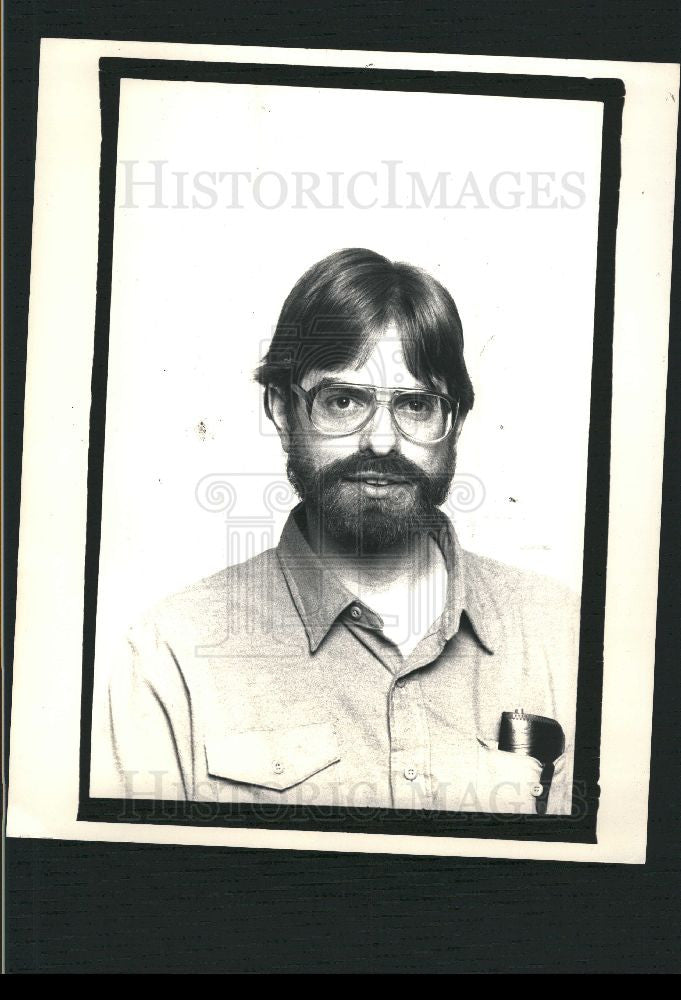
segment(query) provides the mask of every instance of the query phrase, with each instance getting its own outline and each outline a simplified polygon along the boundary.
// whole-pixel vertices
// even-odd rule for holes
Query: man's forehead
[[[407,365],[399,332],[395,326],[390,325],[372,347],[366,359],[361,359],[355,364],[350,363],[342,368],[328,368],[318,365],[308,371],[302,380],[304,388],[310,388],[324,378],[353,383],[380,386],[415,388],[428,388],[428,382],[412,373]]]

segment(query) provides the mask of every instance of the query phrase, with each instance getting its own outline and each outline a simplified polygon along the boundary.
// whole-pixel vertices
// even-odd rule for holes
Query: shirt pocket
[[[528,755],[499,750],[497,741],[478,738],[476,793],[479,811],[493,813],[525,813],[536,814],[536,801],[542,795],[543,787],[541,783],[542,765],[539,760]]]
[[[335,798],[330,794],[338,784],[338,763],[341,759],[336,735],[333,726],[329,722],[292,727],[282,727],[226,733],[210,733],[204,738],[208,774],[212,779],[238,786],[242,792],[232,797],[234,801],[284,801],[306,805],[325,804]]]

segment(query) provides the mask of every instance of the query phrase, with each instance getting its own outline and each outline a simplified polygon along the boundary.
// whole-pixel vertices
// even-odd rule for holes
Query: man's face
[[[445,501],[455,470],[456,444],[462,420],[444,440],[433,444],[417,443],[403,436],[394,424],[388,407],[379,405],[370,422],[359,431],[343,437],[326,436],[311,425],[304,402],[294,394],[290,419],[286,419],[281,401],[275,416],[288,457],[287,474],[297,493],[306,503],[308,515],[317,519],[326,534],[352,552],[379,552],[401,543],[410,535],[421,530],[434,508]],[[409,372],[405,362],[398,334],[394,327],[388,327],[362,367],[331,371],[310,370],[301,381],[302,389],[311,390],[325,377],[341,382],[390,388],[430,388]]]

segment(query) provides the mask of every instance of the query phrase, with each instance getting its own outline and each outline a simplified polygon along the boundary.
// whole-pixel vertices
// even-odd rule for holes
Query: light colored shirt
[[[571,805],[579,620],[578,598],[554,581],[462,550],[449,517],[438,511],[430,530],[444,557],[448,575],[445,609],[406,657],[383,632],[381,618],[349,591],[307,544],[302,503],[288,516],[278,546],[213,575],[162,601],[132,629],[112,661],[107,718],[93,735],[92,796],[301,805],[327,805],[533,814],[540,791],[541,763],[533,757],[498,749],[500,713],[518,710],[558,720],[566,735],[565,752],[557,759],[547,806],[548,814],[569,814]]]

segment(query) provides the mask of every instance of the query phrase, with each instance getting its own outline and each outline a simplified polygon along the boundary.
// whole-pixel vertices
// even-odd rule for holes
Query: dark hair
[[[290,396],[290,385],[298,382],[310,369],[335,370],[365,361],[389,324],[396,323],[408,371],[431,389],[438,389],[437,379],[444,379],[447,392],[459,400],[461,413],[466,413],[473,406],[474,394],[464,361],[462,324],[453,298],[441,284],[420,268],[401,262],[394,262],[371,250],[352,248],[337,251],[312,266],[297,282],[284,302],[274,335],[266,355],[255,372],[255,379],[266,388],[272,384]],[[270,416],[268,395],[265,391],[265,409]]]

